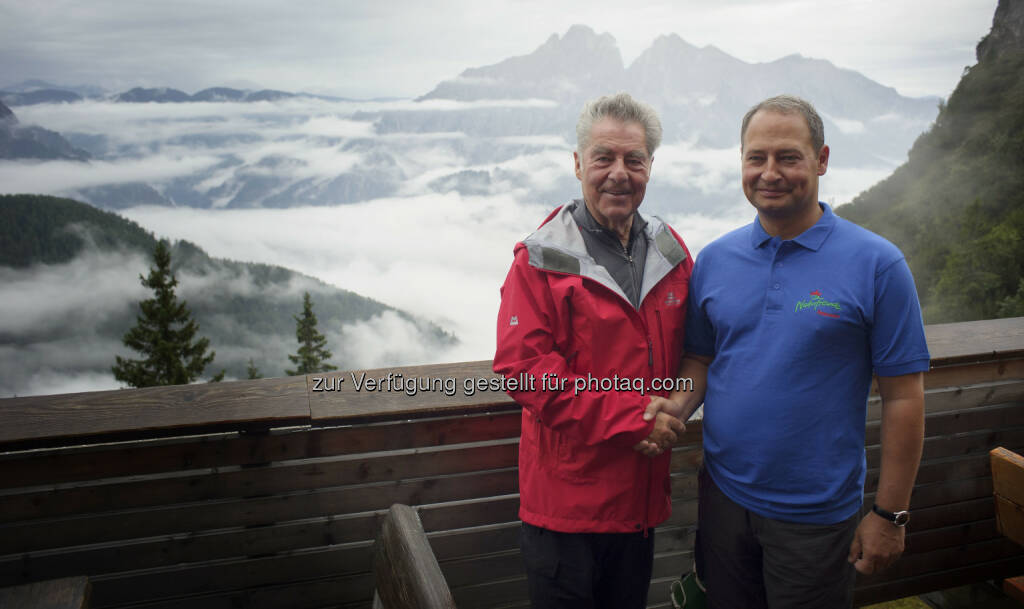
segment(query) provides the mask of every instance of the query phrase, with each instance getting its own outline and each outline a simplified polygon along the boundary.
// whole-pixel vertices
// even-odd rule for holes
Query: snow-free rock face
[[[174,103],[191,101],[191,96],[184,92],[176,89],[166,87],[152,88],[141,88],[137,87],[115,96],[115,101],[123,102],[138,103],[156,102],[159,103]]]
[[[599,35],[587,26],[574,25],[561,38],[555,33],[542,45],[528,55],[512,57],[493,65],[466,69],[457,78],[443,82],[419,99],[450,99],[462,101],[473,101],[483,99],[525,99],[534,98],[572,101],[619,89],[625,85],[625,72],[620,52],[613,37],[607,33]]]
[[[0,100],[12,106],[22,106],[49,103],[72,103],[84,100],[82,96],[74,92],[58,89],[38,89],[26,92],[0,92]]]
[[[17,119],[12,111],[2,102],[0,102],[0,124],[13,124],[17,123]]]
[[[997,58],[1006,53],[1024,51],[1024,3],[1019,0],[1000,0],[994,15],[992,28],[989,34],[978,43],[977,50],[977,58],[979,62]]]
[[[0,159],[43,159],[48,160],[57,159],[84,160],[90,157],[88,153],[73,146],[58,133],[36,126],[25,126],[20,124],[15,114],[0,101]]]

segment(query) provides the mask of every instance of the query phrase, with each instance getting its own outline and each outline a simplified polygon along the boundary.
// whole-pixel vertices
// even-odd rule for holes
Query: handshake
[[[660,396],[651,396],[651,399],[644,412],[643,421],[655,421],[654,429],[648,437],[635,445],[632,449],[649,457],[653,457],[662,454],[665,450],[669,450],[686,428],[681,418],[684,410],[684,405]]]

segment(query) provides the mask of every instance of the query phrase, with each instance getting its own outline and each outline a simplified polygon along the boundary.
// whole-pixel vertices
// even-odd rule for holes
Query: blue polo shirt
[[[814,226],[790,241],[769,236],[757,220],[714,241],[699,253],[691,278],[685,344],[686,352],[714,357],[709,367],[703,426],[705,465],[719,488],[735,502],[762,516],[789,521],[823,524],[836,523],[852,516],[861,507],[866,468],[864,445],[866,406],[873,372],[881,376],[895,376],[928,370],[930,360],[913,279],[901,252],[887,240],[837,216],[822,202],[823,215]]]

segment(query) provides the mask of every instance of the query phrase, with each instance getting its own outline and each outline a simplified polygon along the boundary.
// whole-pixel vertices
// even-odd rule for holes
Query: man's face
[[[742,183],[744,194],[758,212],[774,218],[792,218],[814,210],[818,200],[818,177],[826,173],[829,151],[826,145],[816,154],[811,141],[810,130],[803,116],[797,113],[785,114],[773,111],[760,110],[751,118],[742,142]]]
[[[581,181],[584,200],[591,213],[600,224],[609,228],[628,219],[642,202],[649,177],[652,158],[647,154],[645,130],[641,124],[634,122],[625,123],[616,119],[605,117],[594,123],[591,129],[589,142],[581,157],[580,152],[574,152],[576,177]]]

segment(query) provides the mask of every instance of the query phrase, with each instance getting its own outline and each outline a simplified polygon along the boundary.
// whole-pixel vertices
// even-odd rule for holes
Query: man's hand
[[[862,520],[857,529],[850,550],[848,561],[853,564],[857,571],[866,575],[878,573],[887,568],[898,559],[904,549],[905,529],[894,525],[870,511]]]
[[[668,412],[674,405],[667,399],[653,395],[651,401],[645,411],[643,417],[645,421],[655,420],[655,426],[649,437],[634,446],[635,451],[640,452],[649,457],[657,456],[671,447],[685,430],[685,425],[677,418]]]
[[[654,420],[656,416],[659,412],[664,412],[678,419],[682,413],[683,405],[672,401],[666,398],[658,396],[651,396],[651,400],[647,406],[643,415],[643,421],[649,421]]]

